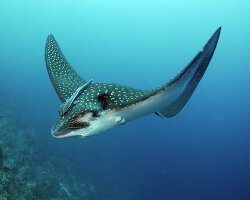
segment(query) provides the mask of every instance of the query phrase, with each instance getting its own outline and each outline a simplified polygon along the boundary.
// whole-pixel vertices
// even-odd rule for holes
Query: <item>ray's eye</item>
[[[93,111],[92,113],[92,117],[94,117],[95,118],[100,116],[97,111]]]
[[[108,105],[108,102],[107,101],[109,97],[107,94],[103,94],[99,96],[98,97],[99,102],[102,104],[102,109],[105,110]]]

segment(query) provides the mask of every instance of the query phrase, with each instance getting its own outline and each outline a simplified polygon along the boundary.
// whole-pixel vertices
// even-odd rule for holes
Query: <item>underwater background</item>
[[[19,0],[0,0],[0,7],[0,188],[0,199],[77,199],[102,200],[250,200],[250,38],[250,2],[246,0],[197,1],[171,0],[77,0],[68,1],[64,0]],[[218,45],[207,71],[190,100],[180,113],[172,118],[164,119],[152,114],[102,134],[84,139],[56,139],[51,136],[50,130],[54,122],[58,120],[58,110],[60,102],[53,89],[46,70],[44,54],[46,38],[50,33],[54,35],[66,57],[75,70],[86,80],[93,78],[95,82],[116,83],[142,89],[151,89],[168,81],[184,68],[203,46],[214,32],[222,24],[222,30]]]

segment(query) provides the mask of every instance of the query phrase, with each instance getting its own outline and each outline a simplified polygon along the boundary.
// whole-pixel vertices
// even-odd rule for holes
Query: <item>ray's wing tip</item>
[[[222,28],[222,25],[221,25],[217,28],[216,32],[220,32]]]
[[[56,41],[53,35],[54,34],[49,34],[47,37],[47,43],[46,41],[47,44],[51,43],[55,43]]]
[[[213,36],[217,38],[219,38],[221,32],[222,26],[219,26],[219,27],[215,32]]]
[[[213,54],[217,45],[220,35],[221,31],[221,25],[214,33],[211,38],[210,38],[206,44],[203,49],[204,51],[205,52],[209,54]]]
[[[55,39],[54,38],[53,34],[49,34],[47,37],[47,39],[53,39],[51,38]]]
[[[209,43],[211,43],[213,40],[216,44],[218,40],[221,32],[221,25],[215,32],[212,36],[208,42]]]

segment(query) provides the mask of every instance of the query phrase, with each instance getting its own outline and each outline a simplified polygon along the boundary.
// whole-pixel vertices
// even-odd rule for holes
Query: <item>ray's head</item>
[[[59,121],[52,126],[51,132],[54,137],[58,138],[75,137],[79,137],[81,138],[97,134],[108,130],[113,128],[119,124],[119,116],[113,115],[110,111],[105,109],[106,102],[101,99],[99,95],[98,97],[94,97],[94,101],[87,101],[90,99],[81,99],[70,109],[63,115],[61,115]],[[112,114],[106,114],[110,112]]]
[[[77,111],[77,109],[72,109],[64,115],[60,117],[59,121],[53,125],[52,129],[51,130],[52,135],[57,138],[74,137],[80,137],[87,136],[91,134],[90,130],[94,131],[92,126],[91,128],[92,123],[97,120],[100,116],[100,115],[97,110],[96,112],[95,110],[91,111],[83,112],[85,111]]]

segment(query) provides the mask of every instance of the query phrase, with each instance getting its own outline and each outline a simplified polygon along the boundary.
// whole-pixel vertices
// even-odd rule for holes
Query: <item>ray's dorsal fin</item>
[[[171,81],[167,84],[162,87],[166,89],[164,89],[171,100],[168,105],[164,108],[157,112],[166,117],[171,117],[177,114],[185,105],[193,93],[198,84],[205,72],[207,68],[214,53],[221,31],[221,26],[217,30],[209,40],[202,50],[199,51],[199,52],[189,64]]]
[[[54,35],[49,35],[47,39],[45,51],[45,57],[47,70],[51,81],[56,92],[61,101],[61,102],[65,102],[67,99],[71,97],[74,92],[80,87],[86,83],[74,70],[70,65],[64,56],[58,44],[53,36]]]

